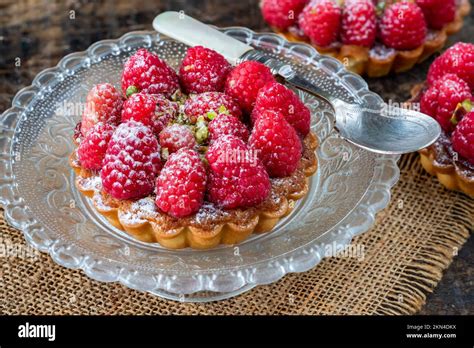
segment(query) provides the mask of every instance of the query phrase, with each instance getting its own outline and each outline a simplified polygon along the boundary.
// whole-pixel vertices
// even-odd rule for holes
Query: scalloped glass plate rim
[[[0,117],[1,132],[10,133],[9,143],[2,144],[5,151],[1,152],[0,203],[5,208],[5,218],[9,224],[23,231],[26,240],[39,250],[49,253],[55,262],[68,268],[81,269],[91,278],[106,282],[117,281],[128,287],[149,292],[168,298],[186,301],[207,301],[231,297],[257,285],[271,283],[291,272],[302,272],[312,268],[323,258],[324,239],[329,243],[337,242],[339,246],[349,244],[354,236],[366,231],[372,226],[376,213],[386,207],[390,199],[390,189],[397,182],[399,175],[396,156],[378,156],[377,162],[381,169],[377,180],[373,180],[358,205],[327,234],[328,238],[319,238],[288,253],[277,256],[271,261],[261,261],[254,264],[252,268],[234,270],[232,277],[241,279],[231,284],[216,285],[216,274],[198,275],[196,279],[188,279],[194,284],[187,284],[187,289],[182,292],[168,281],[158,280],[154,274],[152,282],[142,281],[146,273],[138,274],[133,270],[124,268],[108,273],[107,260],[84,255],[73,255],[72,260],[63,256],[60,241],[43,238],[35,232],[34,219],[17,219],[13,211],[17,209],[22,210],[26,217],[29,209],[21,197],[15,197],[16,182],[11,171],[11,162],[14,158],[11,152],[13,138],[17,129],[15,123],[24,113],[28,112],[29,103],[37,97],[51,90],[49,80],[60,79],[72,73],[67,64],[78,58],[83,66],[102,59],[100,49],[107,45],[110,50],[104,55],[115,54],[140,46],[151,46],[153,37],[158,41],[163,37],[152,31],[130,32],[115,40],[104,40],[94,43],[85,51],[72,53],[62,58],[56,67],[46,69],[37,74],[31,85],[20,90],[13,99],[11,108],[6,110]],[[365,82],[362,78],[345,70],[339,61],[329,57],[321,57],[313,47],[305,44],[292,44],[274,33],[256,33],[244,27],[230,27],[218,29],[226,33],[237,34],[260,43],[264,38],[287,48],[299,48],[308,53],[307,59],[319,58],[322,68],[339,77],[344,84],[348,77],[361,86],[359,91],[377,100],[382,100],[377,95],[369,91]],[[192,294],[201,291],[214,291],[217,295],[208,297],[193,297]],[[360,217],[361,212],[365,221],[352,225],[348,223],[354,216]],[[260,278],[255,274],[264,269],[266,270],[264,278]],[[380,193],[378,201],[370,201],[378,193]],[[8,128],[8,122],[13,122],[14,128]],[[131,40],[139,39],[131,45]]]

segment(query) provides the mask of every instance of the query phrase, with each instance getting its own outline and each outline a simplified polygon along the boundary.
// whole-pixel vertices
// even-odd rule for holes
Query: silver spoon
[[[201,45],[212,49],[222,54],[229,61],[234,64],[247,60],[253,60],[258,61],[268,66],[274,74],[284,79],[287,83],[318,97],[325,99],[333,107],[336,119],[335,126],[342,138],[354,144],[369,151],[385,154],[401,154],[417,151],[434,143],[439,136],[441,131],[439,124],[432,118],[422,113],[410,110],[388,106],[384,103],[380,105],[367,105],[351,104],[333,96],[296,73],[295,69],[289,64],[266,55],[265,53],[228,36],[182,13],[171,11],[158,15],[153,22],[153,27],[160,33],[191,46]]]

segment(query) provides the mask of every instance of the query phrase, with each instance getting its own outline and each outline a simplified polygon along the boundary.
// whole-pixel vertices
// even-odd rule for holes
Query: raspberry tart
[[[474,100],[473,94],[474,86],[474,45],[469,43],[458,43],[447,50],[433,62],[430,68],[426,82],[416,86],[412,90],[412,96],[411,103],[419,103],[421,111],[435,118],[439,123],[443,131],[438,141],[431,146],[420,151],[422,165],[430,174],[435,175],[443,185],[449,189],[461,191],[474,198],[474,110],[473,106]]]
[[[394,72],[398,73],[409,70],[417,63],[421,62],[444,47],[448,36],[460,30],[463,24],[463,18],[469,14],[471,8],[469,0],[404,0],[400,1],[390,0],[261,0],[261,10],[264,18],[274,31],[280,34],[290,41],[312,44],[320,53],[337,58],[351,71],[371,77],[379,77]]]
[[[309,177],[317,171],[316,151],[319,142],[310,129],[310,111],[293,91],[276,81],[268,68],[258,62],[245,62],[233,67],[218,53],[203,47],[195,47],[189,49],[177,73],[155,54],[144,49],[139,50],[124,64],[121,92],[109,83],[93,86],[87,98],[88,106],[74,132],[75,150],[70,157],[70,164],[76,173],[76,185],[80,192],[91,199],[95,209],[116,227],[145,242],[158,242],[164,247],[176,249],[188,247],[203,249],[214,247],[220,244],[237,244],[252,234],[271,231],[281,218],[290,213],[296,201],[307,194]]]

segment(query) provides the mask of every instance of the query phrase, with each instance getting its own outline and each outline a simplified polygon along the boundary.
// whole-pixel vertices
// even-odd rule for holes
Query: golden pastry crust
[[[416,64],[422,62],[430,56],[444,47],[447,40],[448,36],[458,32],[463,26],[464,18],[470,13],[471,7],[469,0],[462,0],[457,10],[455,20],[447,25],[442,29],[438,31],[430,31],[424,45],[413,50],[405,51],[394,50],[385,48],[385,52],[378,52],[374,49],[370,49],[366,47],[350,45],[342,45],[335,47],[322,47],[314,46],[321,54],[330,56],[336,58],[343,63],[348,70],[361,75],[366,75],[369,77],[379,77],[387,75],[392,72],[398,73],[410,70]],[[282,31],[276,28],[271,28],[277,33],[285,37],[288,41],[295,42],[310,43],[308,39],[300,35],[294,31]]]
[[[420,160],[423,167],[428,173],[437,177],[440,183],[448,189],[462,192],[474,198],[474,166],[460,159],[456,159],[454,154],[450,147],[450,139],[442,133],[442,136],[431,146],[419,151],[420,155]],[[411,91],[412,97],[408,103],[419,102],[422,93],[425,88],[425,84],[418,84],[413,87]]]
[[[76,150],[71,154],[69,162],[76,174],[76,186],[80,192],[91,199],[97,212],[104,216],[113,226],[126,232],[139,240],[152,243],[157,242],[166,248],[175,249],[189,247],[197,249],[206,249],[214,247],[220,244],[237,244],[244,240],[252,233],[262,233],[271,231],[281,218],[289,214],[295,206],[295,202],[307,194],[309,178],[317,171],[317,159],[315,153],[319,143],[314,133],[310,132],[304,139],[304,151],[297,170],[292,176],[286,178],[272,179],[272,191],[269,198],[258,206],[246,209],[223,210],[216,207],[212,203],[205,202],[198,213],[186,218],[176,219],[160,212],[155,208],[154,195],[135,201],[122,201],[116,200],[109,196],[102,190],[99,176],[95,173],[82,168],[76,158]]]

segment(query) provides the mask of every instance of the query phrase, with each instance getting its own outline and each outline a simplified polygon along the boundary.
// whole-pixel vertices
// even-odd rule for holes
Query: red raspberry
[[[270,69],[263,64],[255,61],[245,61],[234,68],[228,75],[226,82],[225,92],[236,100],[242,109],[249,113],[252,111],[259,89],[269,82],[275,81]]]
[[[435,82],[423,95],[420,102],[420,108],[422,112],[431,116],[436,119],[444,130],[448,132],[452,131],[454,127],[450,120],[455,110],[457,105],[467,99],[471,99],[471,94],[469,85],[454,74],[447,74]]]
[[[333,0],[312,0],[303,10],[299,17],[299,26],[309,38],[313,44],[323,47],[328,46],[337,40],[340,31],[341,9]]]
[[[232,135],[223,136],[212,142],[206,154],[206,158],[209,164],[208,191],[208,199],[212,202],[227,209],[252,207],[261,203],[267,198],[270,193],[271,187],[270,181],[267,173],[261,162],[242,140]]]
[[[158,142],[151,129],[136,121],[128,121],[119,125],[113,134],[111,139],[108,145],[101,173],[101,177],[104,190],[113,197],[117,199],[136,199],[144,197],[153,192],[155,182],[155,178],[161,167],[161,165]]]
[[[215,113],[216,115],[225,111],[234,116],[240,119],[242,115],[242,113],[239,106],[233,98],[223,93],[217,92],[206,92],[208,93],[197,94],[186,100],[184,108],[184,111],[192,123],[196,123],[198,117],[203,116],[207,118],[207,113]]]
[[[184,148],[175,153],[171,154],[158,177],[156,184],[156,204],[158,208],[174,217],[179,218],[195,213],[199,210],[203,202],[206,186],[206,171],[198,153],[193,150]]]
[[[456,8],[456,0],[416,0],[416,4],[421,8],[424,14],[427,23],[430,28],[437,29],[441,29],[447,24],[455,20]]]
[[[151,128],[156,135],[160,133],[164,127],[176,117],[178,112],[178,104],[170,101],[161,95],[139,93],[135,93],[128,98],[123,105],[122,116],[122,122],[133,120],[140,122]]]
[[[380,33],[382,42],[388,47],[400,50],[412,50],[422,45],[423,44],[427,33],[426,22],[422,10],[415,3],[405,2],[399,2],[393,4],[386,9],[380,23]]]
[[[175,71],[155,54],[150,52],[145,49],[139,49],[136,53],[129,58],[125,64],[122,75],[122,88],[123,92],[127,97],[136,92],[143,92],[149,94],[162,94],[169,98],[179,87],[178,77]]]
[[[77,151],[78,158],[83,168],[96,171],[100,170],[105,156],[108,144],[115,129],[112,125],[101,122],[99,122],[92,127],[87,134],[81,141]]]
[[[264,18],[266,22],[272,26],[283,30],[287,28],[295,23],[299,15],[307,2],[307,0],[263,0],[261,11]]]
[[[250,147],[255,150],[271,177],[284,177],[292,174],[296,170],[302,154],[302,147],[301,142],[296,132],[286,120],[283,114],[277,111],[267,110],[257,118],[256,122],[249,140]]]
[[[188,126],[177,124],[172,124],[164,129],[159,136],[160,145],[162,149],[167,148],[170,154],[176,152],[182,148],[194,148],[197,144],[193,133]]]
[[[233,116],[225,114],[220,114],[212,120],[208,125],[209,135],[211,141],[215,140],[222,136],[227,135],[233,135],[241,139],[245,142],[247,142],[249,137],[249,132],[246,126],[237,118]]]
[[[114,86],[108,83],[96,84],[89,92],[87,96],[85,108],[82,115],[81,132],[83,136],[86,136],[88,131],[97,123],[100,122],[108,123],[116,126],[120,120],[120,115],[123,103],[122,95],[116,90]]]
[[[376,13],[374,3],[370,0],[351,0],[345,2],[345,6],[343,10],[342,19],[341,39],[344,44],[351,45],[355,45],[368,47],[372,47],[376,37]]]
[[[281,112],[297,132],[304,136],[308,135],[310,128],[310,111],[293,91],[281,84],[276,82],[271,82],[266,85],[259,91],[251,117],[252,122],[255,123],[256,119],[266,110],[273,110]]]
[[[190,93],[199,93],[215,91],[223,91],[226,78],[231,69],[231,66],[223,56],[215,51],[201,46],[197,46],[195,47],[189,48],[185,57],[182,62],[179,72],[180,82],[185,92]]]
[[[474,112],[470,112],[464,116],[457,126],[453,133],[451,138],[452,142],[453,148],[458,154],[464,158],[469,162],[474,165]]]
[[[433,62],[428,73],[427,80],[429,85],[433,84],[434,82],[447,73],[455,74],[462,79],[467,82],[471,89],[474,90],[474,44],[470,43],[461,43],[456,44],[447,50]]]

